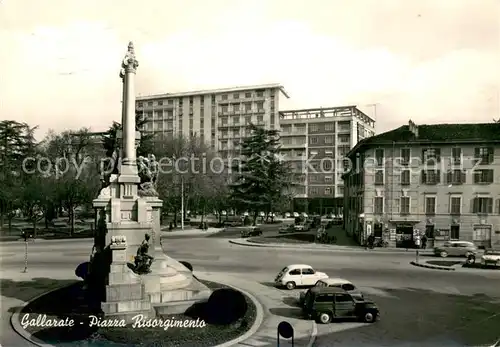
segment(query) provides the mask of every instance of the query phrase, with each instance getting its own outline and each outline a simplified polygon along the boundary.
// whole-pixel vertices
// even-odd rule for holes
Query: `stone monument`
[[[104,273],[97,282],[106,286],[101,307],[106,318],[130,320],[134,315],[141,314],[151,317],[172,314],[184,313],[193,304],[208,299],[211,290],[194,278],[189,269],[163,253],[159,240],[161,234],[160,223],[160,213],[162,202],[158,197],[155,189],[156,174],[139,175],[138,165],[144,166],[144,157],[137,163],[136,152],[137,141],[141,134],[136,130],[135,117],[135,99],[134,80],[138,64],[131,41],[126,55],[123,60],[120,75],[123,87],[121,146],[116,157],[119,157],[117,173],[111,174],[108,185],[101,190],[98,197],[92,202],[98,217],[94,247],[95,253],[93,259],[100,259],[98,264],[91,264],[91,269],[101,269],[95,272]],[[155,165],[154,156],[150,156],[151,165]],[[150,181],[141,180],[141,176],[149,177]],[[140,265],[142,271],[134,271]],[[140,262],[147,259],[147,263]]]

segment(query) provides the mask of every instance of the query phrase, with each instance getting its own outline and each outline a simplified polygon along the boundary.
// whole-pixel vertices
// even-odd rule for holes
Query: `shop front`
[[[390,222],[391,226],[390,230],[391,238],[391,243],[397,248],[415,248],[415,236],[416,232],[415,225],[421,222],[418,220],[409,220],[391,220]]]

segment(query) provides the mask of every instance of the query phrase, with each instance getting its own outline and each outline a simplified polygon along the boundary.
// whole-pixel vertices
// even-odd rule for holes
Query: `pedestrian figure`
[[[426,249],[427,238],[426,235],[424,235],[421,240],[422,242],[421,248],[424,249]]]

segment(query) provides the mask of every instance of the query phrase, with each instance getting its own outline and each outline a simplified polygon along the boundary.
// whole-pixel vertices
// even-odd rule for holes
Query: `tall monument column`
[[[122,160],[120,174],[117,181],[123,186],[121,197],[135,197],[137,194],[137,185],[140,181],[137,170],[136,157],[136,138],[138,138],[136,130],[135,113],[135,76],[137,68],[139,64],[136,58],[133,43],[130,41],[127,52],[123,60],[120,75],[123,82],[122,117]]]

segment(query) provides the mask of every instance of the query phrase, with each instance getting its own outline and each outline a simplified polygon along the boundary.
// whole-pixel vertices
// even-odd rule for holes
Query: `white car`
[[[339,278],[327,278],[318,281],[315,285],[315,287],[335,287],[344,289],[347,292],[353,297],[358,300],[365,300],[363,295],[356,286],[349,281],[345,279]],[[302,306],[307,291],[305,291],[300,293],[299,298],[299,304]]]
[[[492,266],[499,267],[500,265],[500,250],[486,250],[484,254],[481,258],[481,264],[484,266]]]
[[[328,274],[314,270],[310,265],[300,264],[294,264],[286,267],[281,270],[276,277],[274,282],[278,286],[284,286],[288,289],[291,290],[298,286],[314,286],[319,280],[328,279]]]

